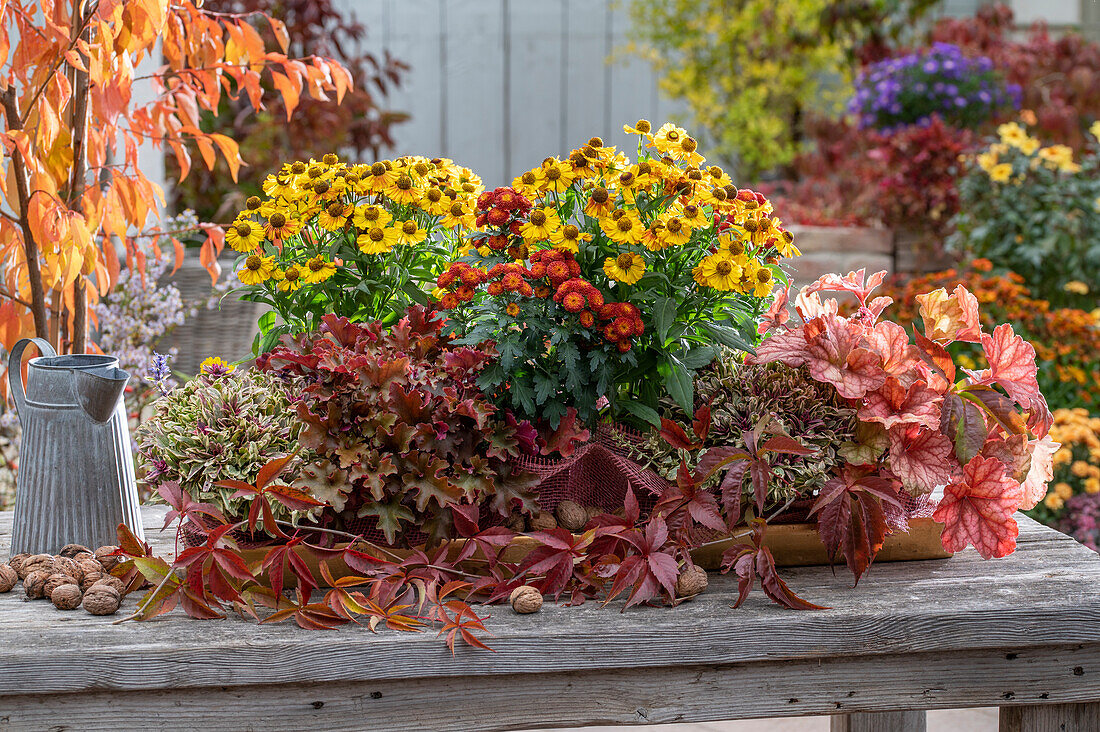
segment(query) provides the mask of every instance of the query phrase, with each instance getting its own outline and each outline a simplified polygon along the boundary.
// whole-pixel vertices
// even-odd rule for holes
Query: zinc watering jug
[[[20,340],[10,354],[8,366],[9,385],[22,428],[11,553],[57,553],[65,544],[76,543],[93,548],[116,543],[116,527],[124,522],[139,539],[143,537],[127,418],[122,398],[129,376],[112,356],[88,354],[58,356],[48,342],[37,338]],[[21,376],[22,354],[27,345],[34,343],[41,355],[29,361],[25,389]]]

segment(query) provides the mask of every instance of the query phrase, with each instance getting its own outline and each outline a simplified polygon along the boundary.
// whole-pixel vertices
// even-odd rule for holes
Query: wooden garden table
[[[644,608],[622,612],[593,603],[568,608],[549,603],[536,615],[518,616],[505,608],[490,608],[493,653],[458,646],[454,658],[434,633],[410,634],[352,626],[333,631],[304,631],[289,623],[261,627],[243,620],[195,621],[176,613],[153,622],[116,624],[80,611],[61,613],[44,601],[23,602],[21,591],[0,595],[0,729],[158,729],[219,728],[239,730],[374,729],[496,730],[600,724],[668,723],[800,715],[833,715],[833,730],[923,730],[925,709],[1001,706],[1001,730],[1100,730],[1100,558],[1069,538],[1020,515],[1020,548],[1008,559],[983,562],[971,550],[946,560],[875,565],[854,591],[847,571],[812,568],[783,570],[788,583],[801,595],[832,610],[796,613],[772,605],[757,591],[741,610],[733,610],[735,581],[713,574],[709,592],[674,609]],[[171,539],[157,535],[164,509],[145,508],[146,530],[154,546],[167,552]],[[7,558],[11,513],[0,513],[0,557]]]

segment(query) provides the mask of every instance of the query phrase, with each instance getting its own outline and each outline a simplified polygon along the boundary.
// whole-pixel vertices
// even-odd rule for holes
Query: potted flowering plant
[[[243,299],[266,303],[273,309],[262,316],[255,351],[270,351],[282,334],[315,331],[325,314],[334,314],[357,321],[395,322],[411,303],[427,305],[426,283],[432,283],[474,220],[473,212],[477,195],[484,189],[478,176],[446,159],[413,157],[379,161],[369,165],[349,165],[330,153],[320,161],[290,163],[264,181],[265,198],[251,197],[226,234],[226,244],[243,255],[238,261],[238,277],[242,284]]]
[[[684,408],[691,408],[694,372],[714,359],[717,344],[748,351],[756,340],[755,325],[776,282],[787,280],[779,259],[799,254],[763,195],[736,188],[721,167],[704,167],[695,140],[684,130],[669,123],[654,132],[643,119],[625,130],[639,137],[636,163],[595,137],[563,159],[550,158],[517,178],[511,186],[480,195],[469,250],[439,278],[442,307],[449,312],[448,329],[463,343],[495,342],[500,359],[484,371],[478,382],[494,400],[526,418],[548,421],[554,428],[572,408],[585,423],[596,419],[605,404],[612,417],[659,425],[658,402],[666,393]]]

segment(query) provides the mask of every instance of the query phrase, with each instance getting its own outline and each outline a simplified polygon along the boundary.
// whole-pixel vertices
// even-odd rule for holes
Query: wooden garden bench
[[[833,730],[922,731],[925,709],[1001,706],[1001,730],[1100,730],[1100,557],[1067,537],[1020,516],[1020,547],[1011,558],[985,562],[970,550],[947,560],[875,565],[853,591],[849,572],[816,567],[782,571],[797,593],[832,610],[798,613],[773,606],[759,591],[739,610],[730,609],[736,597],[735,580],[713,574],[709,592],[674,609],[646,608],[620,613],[618,607],[546,605],[537,615],[517,616],[505,607],[490,608],[493,653],[458,646],[454,658],[434,633],[410,634],[352,626],[329,632],[302,630],[290,623],[262,627],[242,620],[196,621],[177,613],[149,623],[112,625],[112,619],[56,610],[45,601],[23,602],[19,589],[0,597],[0,729],[151,729],[362,730],[385,729],[492,730],[608,724],[668,723],[802,715],[833,715]],[[163,509],[145,508],[147,531],[155,547],[168,552],[172,539],[158,534]],[[0,512],[0,557],[6,558],[12,516]]]

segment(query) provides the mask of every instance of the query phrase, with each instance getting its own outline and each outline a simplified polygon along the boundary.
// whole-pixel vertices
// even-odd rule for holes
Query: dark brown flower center
[[[314,272],[319,272],[324,268],[325,264],[323,260],[316,258],[309,260],[308,265],[309,269]]]
[[[692,137],[686,137],[681,140],[680,145],[681,149],[685,152],[690,153],[694,152],[697,148],[697,143]]]
[[[567,240],[576,240],[579,236],[579,229],[575,225],[569,224],[562,228],[563,237]]]
[[[240,222],[235,225],[235,229],[238,235],[242,237],[248,237],[252,231],[251,224],[247,222]]]
[[[526,171],[521,177],[522,182],[526,185],[532,185],[537,181],[537,177],[535,173],[531,171]]]
[[[587,145],[596,148],[600,148],[604,146],[604,141],[599,136],[595,136],[589,139]]]
[[[651,125],[649,121],[643,119],[639,119],[635,125],[635,129],[642,133],[649,133],[652,129]]]
[[[372,164],[370,170],[371,174],[375,176],[382,176],[387,172],[387,168],[385,164],[381,162],[377,162]]]
[[[465,212],[463,207],[461,203],[456,202],[450,206],[450,211],[451,215],[457,217],[462,216]]]
[[[412,235],[416,233],[418,229],[418,227],[415,221],[410,220],[403,222],[402,227],[402,231],[407,235]]]
[[[263,266],[263,261],[260,256],[252,254],[246,260],[246,268],[252,271],[258,271]]]
[[[732,265],[728,262],[723,260],[717,263],[715,269],[716,273],[722,276],[728,276],[732,271]]]
[[[381,242],[384,238],[384,231],[378,227],[374,227],[369,231],[368,236],[371,240],[375,242]]]
[[[440,201],[442,197],[442,193],[439,189],[433,188],[428,191],[426,195],[429,201],[434,203]]]
[[[623,216],[618,219],[617,224],[618,229],[623,232],[627,232],[631,230],[633,226],[633,221],[629,217]]]
[[[276,211],[269,218],[269,222],[275,229],[281,228],[286,225],[287,221],[285,215]]]
[[[616,258],[616,263],[619,268],[625,270],[631,267],[633,263],[633,255],[629,253],[622,253]]]
[[[285,272],[284,276],[287,281],[293,282],[299,279],[301,274],[297,267],[291,267]]]
[[[255,196],[250,196],[246,201],[246,206],[248,210],[254,210],[258,209],[261,205],[261,201],[259,197]]]
[[[592,201],[598,204],[603,204],[607,202],[609,198],[609,193],[604,187],[598,187],[593,190],[591,197]]]
[[[556,167],[549,167],[546,171],[546,176],[547,180],[554,181],[558,181],[561,177],[561,171]]]
[[[669,232],[673,233],[677,233],[681,231],[683,227],[682,222],[677,218],[672,218],[667,222],[666,227]]]
[[[530,214],[530,222],[536,226],[542,226],[546,223],[547,219],[546,213],[540,210],[536,210]]]
[[[403,191],[409,191],[413,186],[413,181],[408,175],[401,175],[395,183],[396,188]]]

